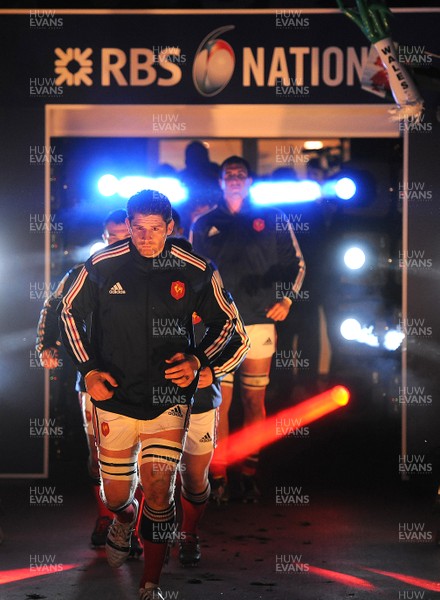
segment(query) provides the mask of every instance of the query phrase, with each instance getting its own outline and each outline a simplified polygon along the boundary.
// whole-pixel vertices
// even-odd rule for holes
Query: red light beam
[[[433,581],[407,575],[370,568],[364,568],[364,569],[371,572],[390,577],[408,584],[428,590],[436,592],[440,592],[440,582]]]
[[[312,566],[313,565],[309,565],[309,572],[314,574],[348,586],[372,591],[378,589],[373,584],[366,580],[361,578],[339,572]]]
[[[0,585],[6,584],[31,578],[46,575],[57,573],[76,568],[80,566],[78,562],[77,564],[42,565],[34,568],[29,567],[4,571],[0,571]]]
[[[344,406],[349,402],[350,394],[346,387],[340,386],[335,387],[272,416],[262,421],[250,425],[245,428],[230,435],[229,438],[219,443],[214,458],[213,463],[233,464],[243,459],[249,455],[272,443],[276,440],[318,419],[331,412]]]

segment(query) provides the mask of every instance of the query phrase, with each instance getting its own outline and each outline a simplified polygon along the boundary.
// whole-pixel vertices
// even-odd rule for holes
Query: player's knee
[[[141,476],[145,499],[147,502],[156,507],[169,505],[173,497],[175,485],[176,469],[167,464],[161,463],[153,463],[150,468],[149,474],[145,475],[145,469],[141,471]]]
[[[103,485],[101,489],[101,498],[108,509],[114,512],[122,511],[132,503],[134,496],[134,489],[128,483],[122,484],[124,483],[115,484],[115,482],[110,482],[103,480]]]
[[[135,454],[128,457],[115,457],[106,455],[104,450],[99,453],[99,464],[102,483],[102,495],[103,501],[108,507],[112,511],[122,510],[125,505],[129,505],[132,501],[138,480],[136,456]]]
[[[175,442],[158,438],[150,438],[143,441],[140,457],[141,477],[146,496],[147,497],[147,493],[151,501],[160,504],[171,499],[173,494],[176,474],[177,470],[182,454],[182,446],[179,442]]]

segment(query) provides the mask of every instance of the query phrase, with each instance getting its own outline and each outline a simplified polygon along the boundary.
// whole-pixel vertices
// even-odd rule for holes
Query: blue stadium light
[[[352,318],[348,318],[343,321],[340,327],[340,332],[343,338],[350,341],[355,340],[360,334],[362,329],[361,325],[357,319]]]
[[[397,350],[400,346],[404,338],[404,334],[400,331],[396,330],[391,330],[386,332],[385,337],[384,335],[383,345],[386,350],[393,351]]]
[[[334,188],[335,186],[335,192],[337,197],[344,200],[348,200],[354,197],[356,193],[357,188],[355,183],[352,179],[347,177],[343,177],[336,182]]]
[[[340,327],[340,332],[343,338],[349,341],[355,341],[373,347],[379,347],[379,340],[373,331],[374,327],[372,326],[366,327],[361,325],[357,319],[353,318],[348,318],[343,321]]]
[[[365,263],[366,257],[364,252],[361,248],[357,247],[351,247],[345,252],[344,257],[344,262],[347,267],[352,270],[357,270],[363,267]]]
[[[254,204],[263,205],[274,205],[295,203],[304,202],[311,202],[321,198],[321,190],[320,186],[317,182],[309,180],[293,181],[258,182],[251,186],[249,193],[251,199]]]
[[[118,179],[114,175],[110,174],[106,174],[99,179],[98,184],[98,189],[101,194],[102,195],[107,197],[112,196],[117,193],[118,189]]]
[[[322,187],[322,191],[324,196],[330,198],[336,198],[344,200],[350,200],[355,196],[357,189],[356,183],[352,178],[348,177],[341,177],[337,179],[331,179],[324,183]]]
[[[156,178],[141,176],[125,176],[119,180],[113,175],[107,174],[99,179],[98,184],[98,188],[101,194],[105,196],[110,196],[117,194],[121,197],[127,199],[143,189],[151,189],[159,191],[168,197],[173,204],[177,204],[186,200],[188,195],[188,191],[178,179],[170,177],[162,177]]]

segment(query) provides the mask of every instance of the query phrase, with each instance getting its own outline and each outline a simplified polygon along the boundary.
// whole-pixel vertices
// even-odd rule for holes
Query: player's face
[[[128,238],[130,235],[130,233],[126,224],[127,223],[121,223],[109,222],[106,226],[102,235],[104,242],[108,245],[112,244],[118,241]]]
[[[135,246],[140,254],[145,257],[152,258],[159,255],[163,250],[167,236],[171,234],[174,226],[174,220],[167,225],[161,215],[150,215],[136,214],[130,224],[127,218],[127,223],[130,228],[131,237]]]
[[[220,185],[226,198],[239,198],[244,199],[248,194],[249,189],[252,183],[252,179],[250,178],[244,165],[238,164],[230,164],[225,167],[222,174],[222,178],[220,180]]]

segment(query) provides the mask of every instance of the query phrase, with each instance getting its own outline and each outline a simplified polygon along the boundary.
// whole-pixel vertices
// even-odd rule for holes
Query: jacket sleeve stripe
[[[128,253],[130,251],[129,244],[128,240],[126,243],[119,247],[115,249],[104,249],[93,256],[92,260],[92,264],[94,265],[103,260],[110,258]]]
[[[210,359],[216,354],[222,351],[228,341],[234,330],[234,324],[235,316],[234,311],[224,298],[215,273],[214,273],[211,280],[215,297],[220,307],[227,315],[229,319],[223,328],[219,336],[205,351],[206,356]]]
[[[193,255],[180,248],[179,248],[174,245],[172,245],[171,253],[175,255],[179,258],[199,268],[204,271],[206,270],[206,263],[203,261],[197,258]]]
[[[222,331],[218,337],[205,351],[206,355],[211,361],[215,355],[221,352],[224,347],[228,341],[233,331],[233,326],[231,322],[229,322],[223,327]]]
[[[89,357],[82,343],[80,335],[73,317],[71,313],[72,303],[75,298],[81,289],[88,275],[87,271],[84,266],[75,282],[63,300],[63,309],[61,315],[61,317],[70,346],[74,355],[79,362],[87,362]]]
[[[36,350],[41,353],[45,346],[45,345],[52,346],[57,342],[59,330],[56,333],[56,339],[51,339],[50,331],[47,326],[48,316],[53,316],[57,323],[56,304],[57,300],[60,301],[62,297],[65,283],[69,276],[69,271],[60,281],[55,291],[44,303],[43,308],[41,311],[37,329],[37,333]]]
[[[214,289],[214,293],[219,304],[222,309],[227,313],[229,317],[233,319],[237,318],[237,309],[231,304],[226,301],[222,291],[223,285],[218,274],[218,271],[214,271],[212,277],[212,284]]]
[[[219,366],[214,366],[213,368],[216,378],[222,377],[228,373],[234,371],[238,368],[245,357],[248,351],[249,347],[240,347],[239,351],[237,351],[231,359],[223,364]]]
[[[57,344],[60,334],[58,320],[59,313],[58,306],[62,299],[65,291],[69,289],[70,285],[79,273],[82,267],[78,265],[67,272],[59,283],[54,293],[49,296],[44,303],[40,316],[38,324],[36,345],[36,349],[40,354],[46,348],[53,347]]]
[[[293,292],[297,294],[301,289],[305,275],[305,262],[298,242],[296,237],[294,233],[290,222],[288,220],[288,228],[292,241],[295,251],[296,256],[299,261],[298,268],[298,272],[292,287]]]

